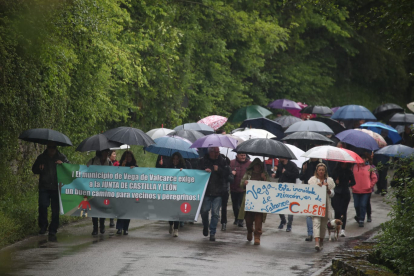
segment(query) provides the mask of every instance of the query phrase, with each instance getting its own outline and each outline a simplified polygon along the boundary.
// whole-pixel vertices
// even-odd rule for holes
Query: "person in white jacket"
[[[328,176],[327,169],[326,165],[324,163],[320,163],[316,166],[315,175],[309,179],[308,183],[311,185],[326,186],[326,193],[327,191],[325,207],[326,206],[325,217],[314,216],[312,219],[313,223],[313,232],[315,240],[315,248],[318,252],[323,249],[323,240],[325,236],[327,226],[327,222],[332,219],[332,211],[333,209],[331,205],[331,199],[334,195],[334,191],[335,185],[334,180]]]

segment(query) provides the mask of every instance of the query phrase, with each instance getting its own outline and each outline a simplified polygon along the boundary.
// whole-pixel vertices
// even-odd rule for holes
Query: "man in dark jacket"
[[[299,176],[299,171],[296,165],[296,164],[289,160],[284,158],[279,158],[279,163],[278,165],[276,174],[274,174],[275,178],[279,178],[279,182],[284,183],[296,183],[296,180]],[[288,215],[288,220],[286,232],[290,232],[292,228],[293,216],[294,215]],[[283,228],[286,223],[286,219],[284,214],[280,214],[281,222],[278,228],[279,229],[283,229]]]
[[[220,209],[222,202],[222,195],[227,192],[227,181],[229,169],[224,158],[220,156],[220,152],[218,147],[212,147],[208,149],[208,154],[201,158],[198,164],[198,169],[211,173],[200,212],[203,224],[203,235],[208,237],[208,229],[210,225],[210,237],[210,241],[215,241],[216,228],[220,217]],[[210,208],[212,213],[210,223],[209,225],[209,214]]]
[[[37,158],[32,168],[33,174],[39,174],[39,205],[38,209],[39,213],[38,220],[38,224],[40,228],[39,234],[45,234],[48,228],[49,232],[49,236],[55,236],[59,225],[59,194],[56,166],[65,163],[69,163],[68,158],[57,150],[56,143],[51,142],[47,144],[47,149],[41,154]],[[52,216],[52,220],[50,224],[48,222],[48,208],[51,204]]]
[[[243,153],[239,153],[236,155],[236,159],[230,161],[230,167],[232,171],[232,175],[234,175],[234,180],[231,184],[230,187],[232,203],[233,212],[235,217],[235,220],[233,224],[240,226],[238,227],[243,227],[243,220],[237,220],[238,216],[241,206],[245,192],[245,190],[240,187],[240,183],[247,169],[252,162],[248,159],[247,160],[247,155]]]

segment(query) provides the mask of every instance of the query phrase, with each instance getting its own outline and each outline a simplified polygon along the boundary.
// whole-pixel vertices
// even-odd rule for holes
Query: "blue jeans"
[[[216,231],[216,229],[220,216],[220,210],[222,202],[222,198],[219,196],[205,196],[202,205],[200,212],[202,219],[202,221],[204,228],[208,228],[210,224],[210,235],[215,235]],[[212,213],[211,216],[211,221],[209,225],[209,214],[210,208]]]
[[[367,209],[367,205],[370,198],[370,193],[363,194],[359,194],[353,193],[354,205],[356,211],[356,215],[359,221],[360,222],[364,222]]]
[[[307,225],[308,236],[313,236],[313,224],[312,217],[306,217],[306,221]]]

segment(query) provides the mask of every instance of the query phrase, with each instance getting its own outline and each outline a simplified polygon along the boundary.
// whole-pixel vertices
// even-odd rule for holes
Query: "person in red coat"
[[[230,161],[230,168],[234,177],[233,183],[231,183],[230,188],[232,203],[233,212],[235,217],[234,225],[238,225],[239,227],[243,227],[243,220],[237,220],[245,191],[240,186],[241,180],[246,172],[247,169],[251,163],[251,161],[247,159],[247,155],[242,153],[236,154],[236,159]]]

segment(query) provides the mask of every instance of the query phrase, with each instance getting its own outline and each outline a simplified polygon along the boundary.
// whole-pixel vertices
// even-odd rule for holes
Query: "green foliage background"
[[[36,204],[37,180],[31,171],[31,165],[44,148],[17,140],[19,133],[30,128],[51,128],[67,134],[75,146],[87,137],[117,126],[134,126],[145,131],[162,126],[172,128],[181,123],[195,121],[212,114],[228,116],[236,109],[249,104],[267,105],[272,99],[285,98],[308,103],[335,106],[349,104],[361,104],[371,109],[382,103],[393,102],[403,105],[413,100],[412,56],[412,2],[385,0],[340,1],[300,0],[229,0],[225,1],[199,0],[190,1],[182,0],[0,0],[0,151],[2,155],[0,162],[0,245],[16,240],[36,230]],[[73,148],[62,148],[62,152],[66,154],[72,163],[85,163],[90,156],[75,152]],[[134,149],[143,161],[140,165],[151,166],[154,158],[143,155],[140,149]]]

